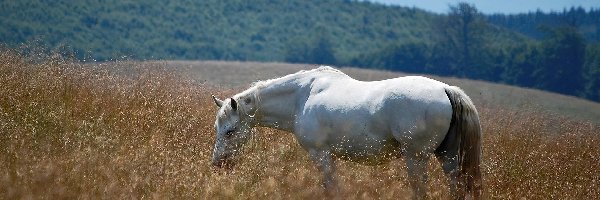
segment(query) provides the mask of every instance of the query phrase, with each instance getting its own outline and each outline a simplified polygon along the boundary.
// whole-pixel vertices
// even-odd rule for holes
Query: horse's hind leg
[[[436,156],[441,165],[444,172],[449,179],[449,187],[452,197],[452,199],[459,199],[461,198],[459,190],[459,185],[458,179],[460,174],[458,162],[456,152],[449,152],[446,151],[442,152],[436,152]]]
[[[414,195],[413,199],[425,199],[427,191],[427,181],[428,177],[427,174],[427,170],[428,156],[424,155],[420,155],[421,153],[418,155],[414,155],[406,156],[406,162],[408,171],[409,181],[413,191]]]

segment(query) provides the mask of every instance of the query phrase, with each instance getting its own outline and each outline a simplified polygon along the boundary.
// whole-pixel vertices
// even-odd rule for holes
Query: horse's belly
[[[368,140],[362,139],[362,141],[351,140],[342,140],[337,143],[332,145],[332,152],[335,157],[338,158],[355,162],[368,165],[376,165],[386,163],[393,159],[400,157],[401,154],[400,143],[392,138],[388,139],[380,140]]]

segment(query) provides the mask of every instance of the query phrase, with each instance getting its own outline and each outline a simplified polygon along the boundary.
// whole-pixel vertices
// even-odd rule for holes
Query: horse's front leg
[[[334,176],[335,168],[335,164],[332,156],[329,150],[318,150],[310,150],[309,153],[312,160],[316,163],[317,167],[324,175],[323,184],[328,194],[335,194],[339,192],[338,186]]]

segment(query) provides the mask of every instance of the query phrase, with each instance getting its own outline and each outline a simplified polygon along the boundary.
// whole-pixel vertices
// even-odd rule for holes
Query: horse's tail
[[[458,190],[460,196],[467,195],[472,195],[474,199],[480,199],[481,195],[482,184],[481,169],[480,169],[482,149],[482,140],[480,124],[478,113],[471,99],[459,88],[455,86],[448,86],[445,90],[451,104],[453,112],[449,130],[446,137],[455,137],[454,141],[460,143],[458,145],[458,167],[459,171],[458,180]]]

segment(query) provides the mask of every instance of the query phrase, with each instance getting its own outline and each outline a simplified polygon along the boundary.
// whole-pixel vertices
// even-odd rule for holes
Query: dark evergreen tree
[[[308,60],[310,63],[317,64],[334,65],[337,63],[332,46],[330,40],[326,37],[322,35],[320,35],[316,38],[314,46],[310,49],[310,53],[309,51],[310,56]]]
[[[573,27],[563,27],[554,29],[549,32],[549,37],[542,42],[541,46],[543,55],[541,64],[534,73],[536,80],[536,87],[564,94],[577,95],[583,91],[583,66],[585,57],[586,45],[585,41],[580,33]]]
[[[429,57],[430,57],[429,48],[425,43],[419,42],[410,42],[397,45],[391,45],[381,50],[370,56],[374,60],[370,60],[368,65],[371,66],[383,69],[408,72],[413,73],[427,73],[427,68],[426,68]]]
[[[337,60],[334,52],[332,43],[330,41],[326,27],[322,26],[317,26],[314,30],[309,33],[313,33],[308,37],[301,36],[294,39],[289,43],[287,44],[285,52],[285,61],[295,63],[305,63],[327,65],[333,65],[337,64]]]
[[[501,79],[502,81],[513,85],[517,85],[527,87],[534,87],[536,83],[533,74],[536,69],[540,64],[541,54],[539,49],[537,45],[531,44],[520,44],[515,46],[508,49],[504,69],[501,75]]]
[[[584,67],[584,72],[583,76],[585,83],[585,88],[582,96],[596,101],[600,101],[600,44],[594,44],[587,47],[586,53],[586,57]]]
[[[481,15],[474,6],[464,2],[454,6],[450,6],[450,11],[447,17],[441,19],[437,25],[438,29],[438,39],[435,55],[438,59],[443,58],[439,61],[445,62],[452,74],[465,77],[475,77],[482,74],[483,69],[482,63],[477,62],[482,60],[484,44],[483,32],[486,26]]]

